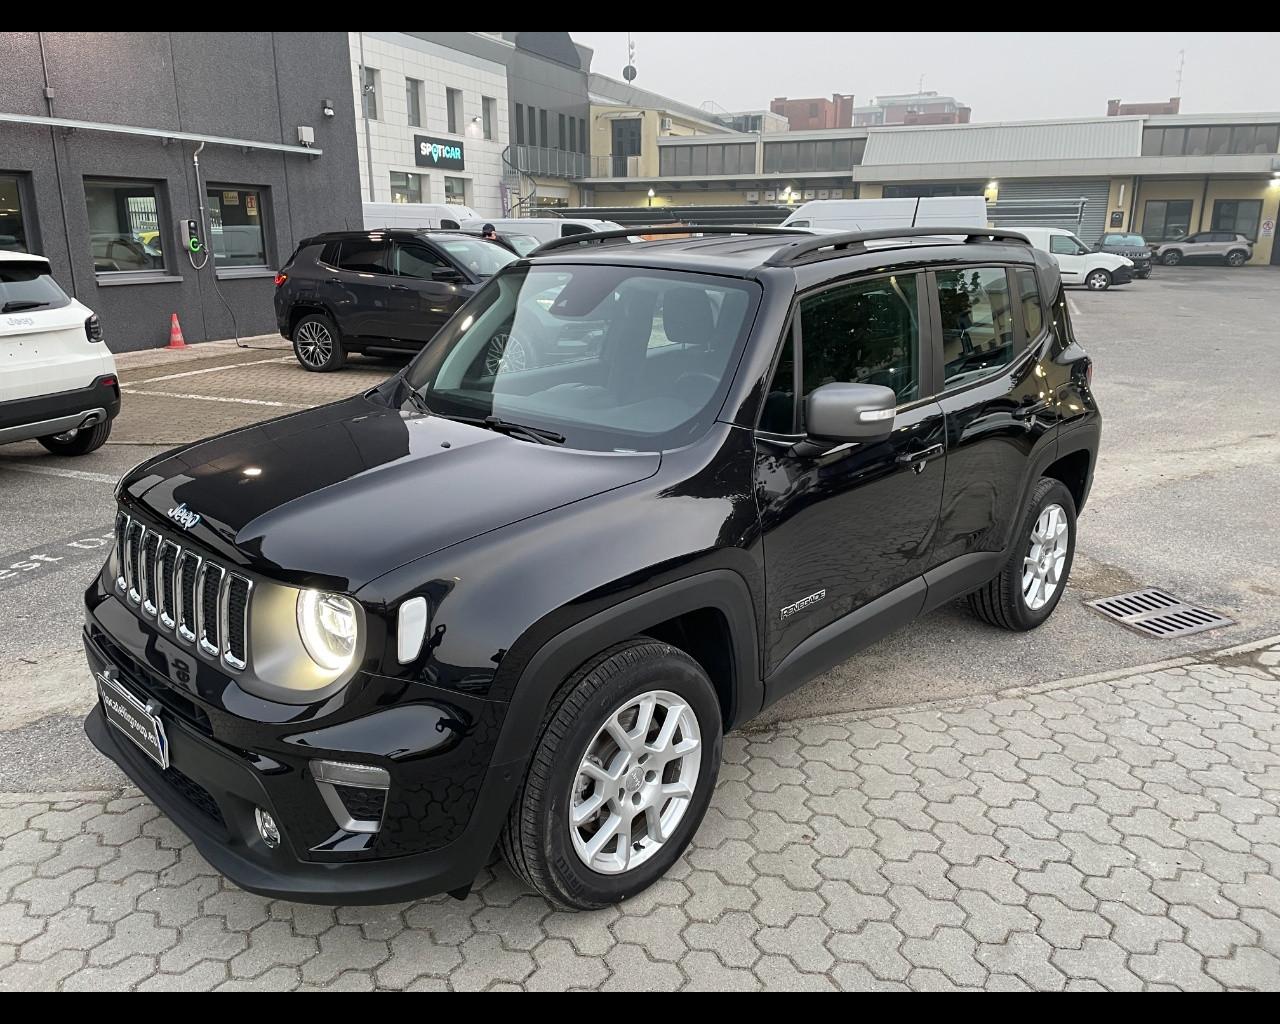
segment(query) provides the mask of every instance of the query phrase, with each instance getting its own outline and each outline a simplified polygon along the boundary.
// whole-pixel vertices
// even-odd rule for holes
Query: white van
[[[980,196],[966,196],[840,200],[817,200],[804,203],[782,222],[783,227],[809,228],[818,231],[853,231],[900,227],[952,227],[983,228],[988,226],[986,199]]]
[[[470,207],[458,204],[363,202],[364,229],[387,228],[434,229],[458,229],[464,221],[477,218],[478,214]]]
[[[543,243],[574,234],[621,229],[621,225],[610,221],[594,219],[548,218],[485,218],[477,216],[462,222],[461,229],[470,232],[478,231],[486,223],[493,224],[499,234],[514,233],[534,236]]]
[[[104,445],[120,407],[120,390],[113,356],[105,344],[100,320],[92,311],[64,292],[51,275],[49,261],[40,255],[0,250],[0,351],[5,357],[0,369],[0,444],[35,439],[54,455],[84,455]]]
[[[1133,280],[1133,261],[1117,254],[1093,251],[1069,230],[1050,227],[1028,227],[1001,225],[1001,227],[1024,234],[1033,246],[1051,255],[1059,265],[1063,285],[1083,285],[1092,290],[1105,290],[1113,285],[1123,285]]]

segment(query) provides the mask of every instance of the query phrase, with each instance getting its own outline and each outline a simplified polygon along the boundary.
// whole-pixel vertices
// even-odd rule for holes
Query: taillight
[[[95,314],[89,316],[85,322],[85,330],[88,341],[93,342],[102,342],[104,339],[104,333],[98,316]]]
[[[106,387],[115,388],[117,384],[116,378],[112,376],[105,376],[100,379],[100,386]]]
[[[288,275],[278,271],[274,279],[275,287],[280,287],[287,281]]]

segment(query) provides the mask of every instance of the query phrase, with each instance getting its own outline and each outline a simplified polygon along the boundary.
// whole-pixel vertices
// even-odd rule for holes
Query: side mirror
[[[438,267],[432,270],[432,280],[439,282],[456,283],[464,281],[463,275],[457,269],[446,267]]]
[[[814,390],[806,399],[805,408],[806,433],[812,438],[837,443],[881,441],[889,437],[893,428],[897,398],[893,390],[885,386],[855,383],[829,383]]]

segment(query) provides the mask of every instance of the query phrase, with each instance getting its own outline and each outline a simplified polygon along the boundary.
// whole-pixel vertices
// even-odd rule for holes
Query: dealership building
[[[274,332],[273,276],[303,237],[321,231],[360,225],[361,203],[347,33],[73,33],[9,32],[0,34],[0,248],[44,254],[62,287],[101,315],[111,348],[117,351],[161,346],[168,343],[171,314],[177,313],[187,341]],[[204,245],[197,253],[187,247],[190,232]]]

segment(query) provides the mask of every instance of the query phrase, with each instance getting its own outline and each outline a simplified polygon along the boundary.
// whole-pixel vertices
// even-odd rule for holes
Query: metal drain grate
[[[1159,589],[1151,588],[1086,603],[1104,615],[1143,634],[1159,638],[1183,636],[1235,624],[1234,620],[1213,611],[1184,602]]]

